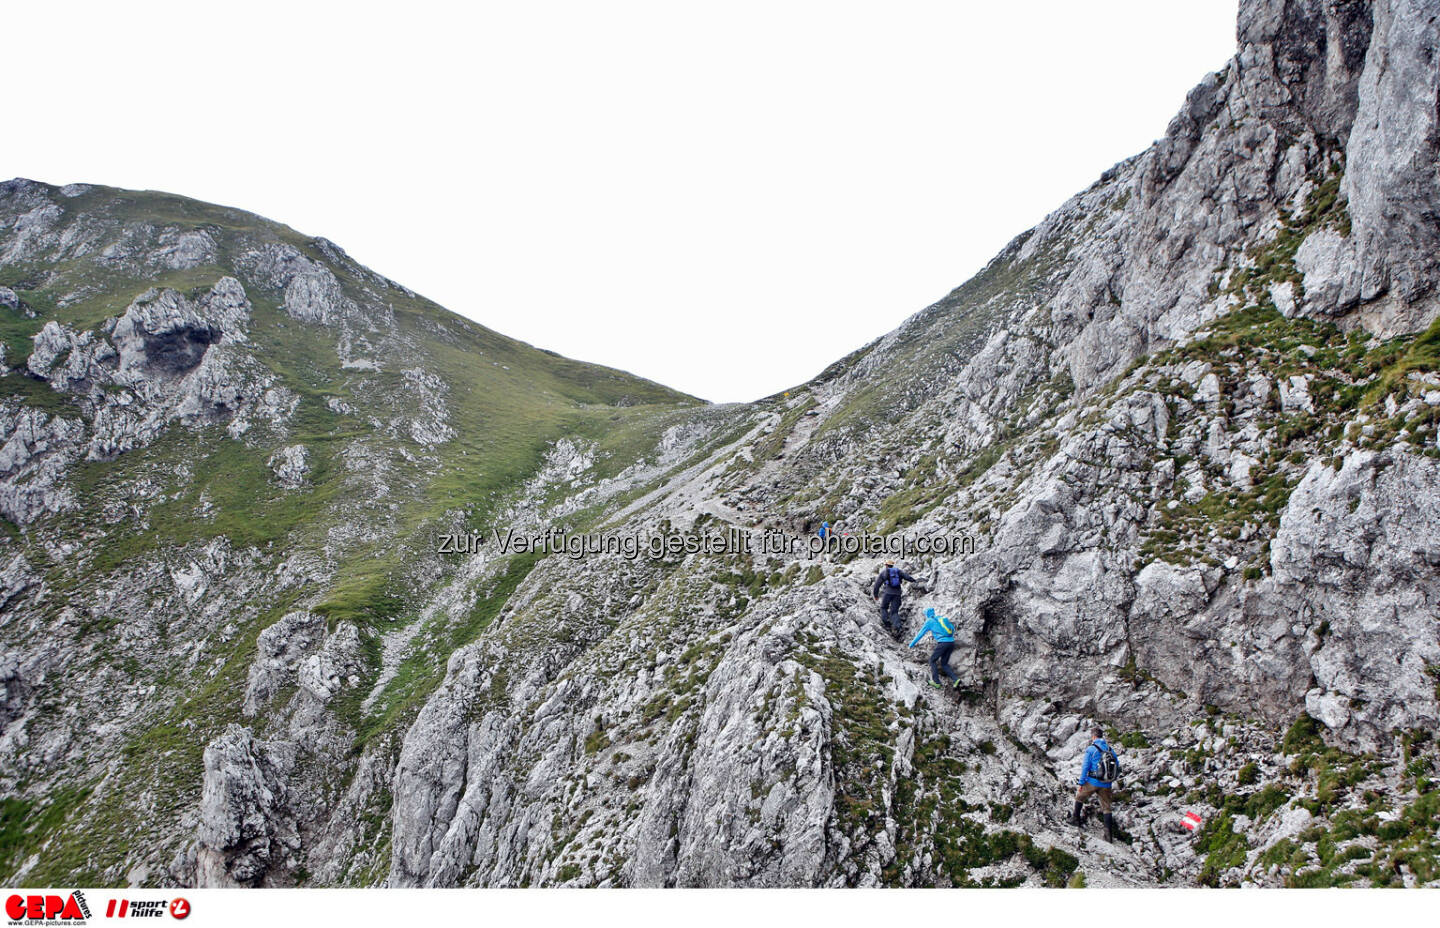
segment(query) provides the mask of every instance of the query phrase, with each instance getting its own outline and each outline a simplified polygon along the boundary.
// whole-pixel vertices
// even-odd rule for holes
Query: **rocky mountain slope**
[[[0,706],[0,866],[8,882],[245,885],[1173,885],[1440,884],[1435,726],[1440,716],[1440,445],[1438,11],[1421,2],[1242,2],[1233,61],[1197,86],[1161,140],[1073,198],[949,296],[785,395],[723,408],[517,343],[451,315],[349,260],[336,246],[243,213],[168,196],[14,181],[0,187],[0,316],[5,389],[0,405]],[[878,536],[963,535],[974,550],[906,558],[926,590],[909,598],[957,619],[962,695],[926,687],[922,655],[881,634],[867,590],[879,560],[866,553],[761,552],[765,533],[807,537],[823,518]],[[753,549],[642,554],[505,551],[491,539],[464,553],[438,554],[438,536],[494,529],[639,539],[749,537]],[[1091,721],[1109,729],[1125,766],[1117,844],[1061,821]],[[1205,819],[1195,836],[1178,827],[1186,810]]]

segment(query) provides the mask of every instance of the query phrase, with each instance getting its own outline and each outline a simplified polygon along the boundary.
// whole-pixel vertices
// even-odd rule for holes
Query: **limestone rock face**
[[[1434,211],[1440,181],[1432,167],[1440,153],[1435,101],[1440,94],[1437,54],[1440,30],[1433,8],[1417,0],[1376,4],[1371,13],[1374,26],[1357,89],[1357,112],[1346,146],[1347,171],[1341,186],[1349,204],[1355,260],[1360,268],[1360,298],[1379,301],[1379,306],[1366,311],[1390,332],[1418,329],[1424,315],[1434,316],[1437,250],[1440,234]]]
[[[194,301],[171,289],[151,288],[139,294],[119,316],[110,320],[98,331],[76,331],[56,319],[47,320],[35,335],[24,371],[49,386],[59,403],[68,394],[74,407],[42,424],[36,413],[17,406],[8,426],[0,419],[5,475],[0,477],[0,500],[9,500],[6,516],[21,524],[70,508],[72,497],[62,475],[76,459],[109,460],[126,451],[151,444],[173,419],[202,424],[239,418],[243,422],[258,413],[272,424],[281,424],[289,411],[268,409],[267,390],[275,381],[236,346],[244,342],[251,307],[242,286],[232,277],[222,277]]]
[[[118,375],[141,383],[174,379],[190,372],[199,365],[210,345],[218,340],[219,332],[203,319],[197,310],[174,291],[147,291],[132,304],[117,322],[111,333],[111,339],[118,353]]]
[[[1440,522],[1431,506],[1440,472],[1427,459],[1358,451],[1345,459],[1338,471],[1325,464],[1313,465],[1296,487],[1271,547],[1275,586],[1272,596],[1297,618],[1307,614],[1324,616],[1315,630],[1317,647],[1308,655],[1316,686],[1305,694],[1307,709],[1331,729],[1370,750],[1378,750],[1395,730],[1433,727],[1440,718],[1433,667],[1440,666],[1440,646],[1434,633],[1436,609],[1428,589],[1440,560]]]
[[[257,657],[251,667],[245,698],[245,714],[252,717],[262,709],[287,685],[294,685],[301,661],[317,649],[324,635],[324,619],[311,613],[297,612],[287,615],[261,632],[257,641]]]
[[[268,462],[273,470],[276,482],[282,487],[288,489],[297,489],[302,486],[309,468],[307,451],[304,445],[290,445],[273,454]]]
[[[248,730],[235,726],[205,748],[205,783],[198,834],[198,883],[207,886],[230,886],[257,885],[271,866],[279,862],[296,843],[293,838],[277,831],[285,812],[286,795],[282,780],[295,760],[285,751],[255,740]]]

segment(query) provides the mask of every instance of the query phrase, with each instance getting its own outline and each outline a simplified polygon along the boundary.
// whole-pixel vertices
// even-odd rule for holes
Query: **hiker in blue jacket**
[[[827,520],[822,522],[818,532],[818,536],[821,541],[826,540],[829,534],[830,528],[830,524]]]
[[[887,560],[874,581],[871,592],[873,598],[879,602],[882,623],[890,632],[892,636],[898,640],[902,631],[902,621],[899,615],[902,597],[902,581],[914,583],[915,579],[902,569],[895,566],[894,560]]]
[[[1091,794],[1098,795],[1104,821],[1106,841],[1112,841],[1115,833],[1112,811],[1112,797],[1113,778],[1118,776],[1119,770],[1118,759],[1104,739],[1103,731],[1098,725],[1091,729],[1091,739],[1083,758],[1071,822],[1077,826],[1082,823],[1082,806]],[[1108,775],[1111,779],[1103,779]]]
[[[933,635],[935,646],[929,659],[931,685],[937,688],[941,687],[940,674],[942,673],[952,681],[952,687],[958,690],[960,686],[960,679],[949,666],[948,661],[954,646],[954,622],[947,617],[938,615],[934,608],[925,608],[926,623],[908,646],[914,649],[927,634]]]

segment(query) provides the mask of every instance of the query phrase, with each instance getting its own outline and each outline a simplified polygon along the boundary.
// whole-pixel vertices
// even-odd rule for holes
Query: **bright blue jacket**
[[[1081,774],[1078,784],[1107,788],[1112,786],[1111,782],[1101,780],[1091,775],[1098,769],[1102,751],[1110,751],[1109,746],[1102,737],[1091,743],[1084,756]]]
[[[908,647],[914,648],[925,637],[926,633],[932,634],[936,643],[948,643],[954,641],[954,622],[947,617],[938,615],[933,608],[926,608],[925,613],[927,621]]]

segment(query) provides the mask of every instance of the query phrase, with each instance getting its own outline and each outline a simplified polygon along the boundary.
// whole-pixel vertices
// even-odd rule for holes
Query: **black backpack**
[[[1102,747],[1098,745],[1099,751],[1099,757],[1092,772],[1092,776],[1100,781],[1112,783],[1118,779],[1120,774],[1120,768],[1117,757],[1107,745]]]

